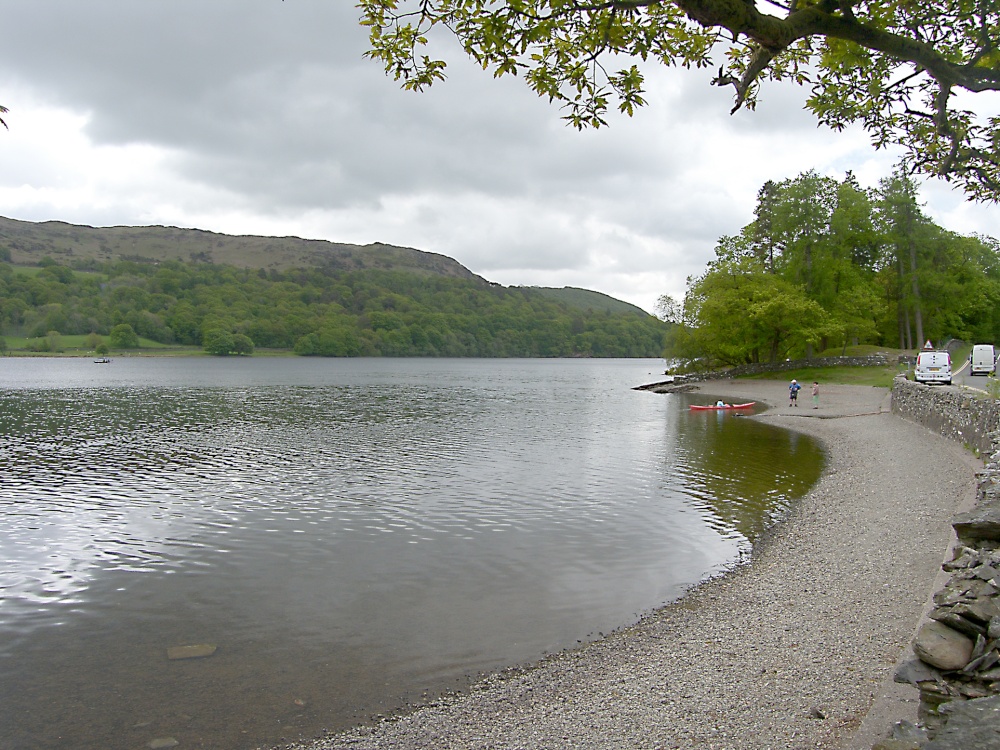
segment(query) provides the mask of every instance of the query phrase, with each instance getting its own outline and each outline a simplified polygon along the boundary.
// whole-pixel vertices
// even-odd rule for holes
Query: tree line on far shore
[[[715,256],[701,275],[689,278],[683,302],[665,295],[659,301],[659,317],[676,324],[669,335],[667,355],[712,366],[778,361],[863,343],[905,349],[919,348],[927,339],[938,342],[952,337],[983,342],[1000,341],[1000,245],[993,237],[965,236],[941,228],[925,214],[919,202],[917,184],[900,168],[874,189],[863,189],[850,172],[840,181],[809,171],[781,182],[767,182],[759,191],[754,220],[734,236],[722,236],[715,249]]]
[[[309,356],[661,357],[668,324],[637,309],[588,308],[567,303],[533,287],[504,287],[479,280],[384,270],[341,271],[317,267],[282,271],[255,270],[198,262],[81,261],[73,268],[46,257],[38,267],[21,267],[0,261],[0,335],[30,339],[29,348],[45,352],[63,335],[86,335],[95,348],[126,349],[138,347],[140,337],[157,343],[200,347],[213,354],[249,354],[257,348],[282,349]]]

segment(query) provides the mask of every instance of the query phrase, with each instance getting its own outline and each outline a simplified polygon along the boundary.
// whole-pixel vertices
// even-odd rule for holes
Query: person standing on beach
[[[790,384],[789,389],[790,406],[797,406],[797,395],[801,387],[797,382],[797,380],[793,379]]]
[[[813,381],[812,388],[812,394],[813,408],[816,409],[818,408],[819,400],[819,385],[817,381]]]

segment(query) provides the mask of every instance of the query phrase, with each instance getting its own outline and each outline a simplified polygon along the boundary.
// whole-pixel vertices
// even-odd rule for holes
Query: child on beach
[[[816,409],[818,408],[819,398],[819,385],[817,381],[813,381],[812,388],[812,394],[813,408]]]
[[[790,384],[789,389],[789,394],[790,402],[789,406],[797,406],[797,395],[801,387],[797,382],[797,380],[793,379]]]

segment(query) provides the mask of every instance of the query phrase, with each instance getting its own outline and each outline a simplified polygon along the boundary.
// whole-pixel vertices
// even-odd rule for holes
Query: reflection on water
[[[677,422],[676,449],[681,459],[676,467],[688,493],[720,524],[720,531],[731,528],[751,542],[786,510],[788,499],[803,495],[816,480],[823,461],[822,453],[814,441],[798,433],[766,427],[737,413],[699,412]]]
[[[656,361],[522,361],[374,360],[122,361],[90,371],[79,362],[0,360],[0,509],[5,520],[0,541],[0,729],[4,748],[132,748],[172,736],[184,747],[251,748],[340,728],[428,691],[458,686],[466,674],[528,660],[623,625],[746,553],[749,541],[818,477],[823,457],[812,441],[732,415],[689,412],[683,398],[631,391],[658,367]],[[207,660],[168,661],[166,648],[203,642],[219,646]]]

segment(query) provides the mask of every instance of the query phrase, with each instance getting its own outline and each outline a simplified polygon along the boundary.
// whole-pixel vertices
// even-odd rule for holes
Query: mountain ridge
[[[281,271],[303,267],[316,267],[348,272],[368,269],[401,271],[423,275],[467,279],[486,285],[496,284],[470,270],[454,259],[442,254],[379,242],[362,245],[288,236],[232,235],[207,230],[158,225],[95,227],[56,220],[30,222],[0,216],[0,261],[6,254],[13,265],[37,265],[46,258],[71,267],[93,262],[133,261],[151,263],[170,261],[211,263],[265,271]],[[510,288],[531,289],[576,308],[649,315],[642,308],[602,293],[577,287],[543,287],[518,285]]]
[[[156,225],[100,227],[72,224],[62,221],[30,222],[0,217],[0,248],[5,247],[10,251],[10,262],[19,265],[34,265],[47,256],[68,266],[79,260],[113,261],[118,260],[204,262],[254,269],[283,270],[298,267],[330,267],[340,270],[390,269],[488,282],[453,259],[440,254],[378,242],[360,245],[294,237],[273,237],[254,235],[230,235],[207,230]]]

